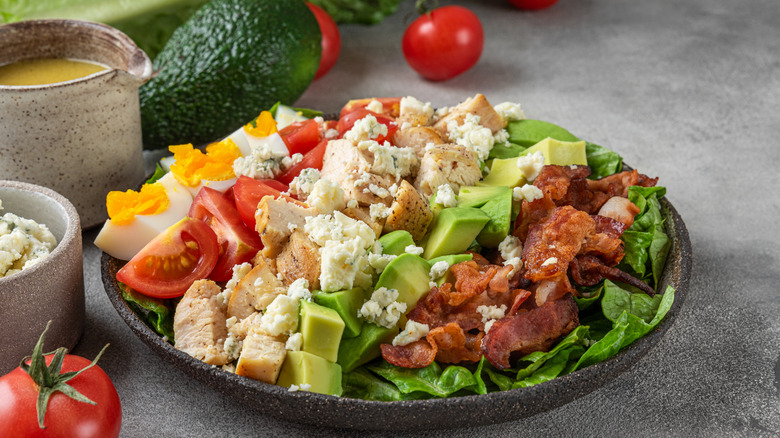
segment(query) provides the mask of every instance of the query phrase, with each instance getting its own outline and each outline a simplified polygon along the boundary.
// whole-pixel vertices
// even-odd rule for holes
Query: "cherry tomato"
[[[468,9],[460,6],[445,6],[434,10],[419,17],[409,25],[402,38],[402,50],[408,64],[424,78],[435,81],[447,80],[460,75],[475,65],[481,56],[484,44],[484,32],[480,21],[476,15]]]
[[[60,391],[54,391],[47,404],[43,421],[44,428],[39,427],[36,405],[39,393],[39,387],[28,372],[19,367],[0,378],[0,437],[119,437],[122,418],[121,403],[116,390],[108,375],[98,366],[94,365],[67,381],[68,385],[95,403],[95,405],[73,399]],[[82,357],[67,354],[63,350],[61,373],[79,372],[92,362]],[[45,355],[45,362],[47,366],[51,363],[55,354]]]
[[[526,10],[538,10],[547,8],[558,2],[558,0],[508,0],[511,4],[518,8]]]
[[[305,155],[302,161],[291,167],[277,177],[276,180],[289,185],[295,177],[299,175],[303,169],[310,168],[322,169],[323,159],[328,142],[327,140],[323,140],[313,149]]]
[[[232,269],[234,265],[250,261],[263,246],[260,237],[254,229],[249,229],[242,221],[234,202],[225,198],[222,193],[208,187],[203,187],[199,191],[190,208],[188,216],[202,221],[209,225],[216,234],[219,247],[219,258],[208,278],[217,281],[228,281],[232,276]]]
[[[337,25],[330,15],[318,6],[307,2],[307,5],[314,15],[318,22],[322,36],[322,53],[319,66],[314,78],[315,80],[325,75],[336,63],[340,53],[341,47],[341,39],[339,30]]]
[[[383,110],[381,114],[393,118],[397,118],[400,113],[400,105],[401,97],[387,97],[385,98],[370,98],[351,100],[344,106],[340,112],[339,117],[340,118],[353,111],[360,108],[365,108],[370,102],[375,100],[383,104]]]
[[[284,184],[271,179],[258,180],[242,175],[237,180],[233,188],[233,193],[236,207],[239,215],[244,223],[250,230],[254,230],[256,225],[255,216],[257,206],[262,198],[270,195],[276,198],[280,197],[282,191],[286,192],[289,188]]]
[[[152,240],[122,268],[117,273],[117,280],[146,295],[161,298],[173,298],[183,295],[193,282],[207,277],[216,265],[219,255],[219,246],[216,234],[207,224],[195,219],[185,217]]]
[[[282,129],[279,133],[287,146],[290,155],[297,153],[305,154],[316,146],[320,140],[320,128],[318,124],[315,120],[311,119],[300,122],[296,122]]]
[[[393,135],[398,128],[398,126],[394,119],[371,111],[363,107],[364,108],[358,108],[348,113],[344,117],[340,117],[337,127],[340,137],[341,137],[354,126],[355,123],[368,115],[372,115],[376,118],[378,122],[387,126],[388,130],[386,135],[380,135],[375,139],[380,144]]]

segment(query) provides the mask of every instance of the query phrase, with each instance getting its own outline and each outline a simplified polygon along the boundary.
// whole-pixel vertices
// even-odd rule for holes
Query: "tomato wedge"
[[[383,110],[381,114],[389,117],[396,118],[400,115],[400,105],[401,97],[386,97],[384,98],[368,98],[351,100],[340,110],[339,118],[341,118],[353,111],[360,108],[365,108],[370,102],[375,100],[383,104]]]
[[[259,236],[252,228],[251,230],[243,223],[235,205],[221,193],[208,187],[203,187],[199,191],[190,208],[188,215],[193,218],[203,221],[213,229],[217,236],[219,247],[219,258],[208,278],[217,281],[228,281],[232,276],[232,269],[234,265],[250,261],[263,246]]]
[[[123,267],[116,273],[117,280],[146,295],[158,298],[173,298],[183,295],[193,282],[207,277],[216,265],[220,250],[216,234],[207,224],[195,219],[186,217],[167,229],[150,242]]]
[[[355,123],[368,115],[373,115],[379,123],[384,124],[388,129],[387,136],[380,135],[375,139],[380,144],[393,135],[398,128],[397,124],[393,118],[380,114],[376,113],[365,108],[357,108],[339,119],[337,127],[340,137],[341,137],[354,126]]]
[[[299,175],[303,169],[310,168],[322,169],[324,155],[328,144],[328,140],[322,140],[317,146],[304,156],[302,161],[291,167],[275,178],[282,183],[289,185],[295,177]]]
[[[293,123],[279,131],[279,134],[287,145],[290,155],[297,153],[305,154],[316,146],[320,140],[320,133],[319,124],[313,119]]]
[[[251,230],[254,230],[256,225],[255,216],[258,204],[263,197],[270,195],[276,198],[280,196],[282,192],[286,192],[288,188],[286,185],[278,181],[268,179],[258,180],[242,175],[237,180],[233,188],[234,201],[239,215],[244,224]]]

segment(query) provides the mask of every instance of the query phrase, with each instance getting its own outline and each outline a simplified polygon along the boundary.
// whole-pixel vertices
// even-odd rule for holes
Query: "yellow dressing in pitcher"
[[[25,86],[51,84],[80,78],[98,72],[106,70],[108,67],[89,61],[59,58],[42,58],[24,60],[0,66],[0,85],[15,86]]]

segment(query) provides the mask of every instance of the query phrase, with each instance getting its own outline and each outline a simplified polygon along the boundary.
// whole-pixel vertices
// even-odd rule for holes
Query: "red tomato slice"
[[[260,237],[253,229],[251,230],[243,223],[234,203],[224,197],[222,193],[207,187],[202,187],[193,201],[189,211],[188,216],[202,221],[209,225],[216,233],[219,245],[219,258],[208,278],[217,281],[228,281],[232,276],[232,269],[234,265],[250,261],[262,247]]]
[[[237,211],[243,222],[250,230],[254,230],[256,225],[255,216],[258,204],[263,197],[270,195],[276,198],[281,196],[281,192],[285,192],[289,189],[286,185],[278,181],[268,179],[258,180],[242,175],[237,180],[233,188],[234,199]]]
[[[320,133],[319,126],[315,120],[312,119],[300,122],[296,122],[282,129],[279,133],[282,138],[285,142],[289,151],[290,155],[297,153],[305,154],[316,146],[320,140]]]
[[[183,295],[193,282],[207,277],[216,265],[220,250],[216,234],[209,226],[202,222],[191,218],[185,217],[151,241],[122,268],[117,273],[117,280],[146,295],[159,298],[173,298]]]
[[[282,183],[289,185],[295,177],[299,175],[303,169],[310,168],[322,169],[323,159],[328,142],[327,140],[322,140],[317,146],[304,156],[301,162],[291,167],[277,177],[276,179]]]
[[[383,110],[381,114],[394,118],[398,117],[400,113],[400,105],[401,97],[386,97],[384,98],[368,98],[352,100],[348,101],[346,105],[340,110],[339,118],[343,117],[347,114],[357,109],[366,107],[373,100],[379,101],[383,106]]]
[[[340,137],[341,137],[354,126],[355,123],[368,115],[373,115],[379,123],[383,124],[388,127],[388,132],[386,136],[379,135],[375,140],[380,144],[392,136],[398,128],[398,126],[394,119],[374,112],[364,108],[357,108],[339,119],[337,127]]]

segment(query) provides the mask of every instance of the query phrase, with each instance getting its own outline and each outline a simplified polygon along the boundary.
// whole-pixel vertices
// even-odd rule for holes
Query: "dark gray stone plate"
[[[303,392],[290,392],[285,388],[260,382],[224,371],[193,358],[170,345],[138,318],[123,300],[114,276],[124,262],[113,258],[104,253],[101,260],[102,278],[107,295],[120,316],[137,336],[161,357],[188,375],[238,402],[264,413],[293,422],[340,428],[381,430],[387,431],[455,428],[499,423],[527,417],[559,407],[591,392],[612,380],[632,366],[658,342],[673,323],[688,293],[692,262],[691,246],[688,233],[681,217],[666,199],[661,199],[663,213],[667,219],[666,226],[672,245],[659,288],[665,291],[667,284],[676,287],[675,301],[662,322],[651,332],[609,360],[535,386],[501,392],[444,399],[388,402],[368,401]]]

